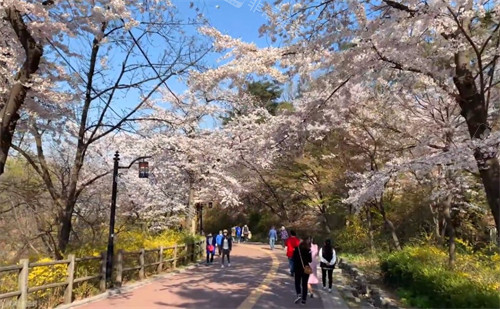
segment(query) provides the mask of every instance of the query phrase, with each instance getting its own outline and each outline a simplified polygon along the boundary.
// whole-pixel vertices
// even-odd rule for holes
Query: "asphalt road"
[[[252,244],[235,244],[231,253],[231,267],[220,268],[220,258],[216,257],[212,265],[202,265],[171,276],[166,277],[124,293],[76,307],[80,309],[135,308],[235,308],[241,309],[266,308],[348,308],[336,290],[329,294],[322,291],[313,299],[308,299],[306,305],[294,304],[295,293],[293,278],[288,275],[288,263],[285,253],[282,249],[269,250],[268,246]]]

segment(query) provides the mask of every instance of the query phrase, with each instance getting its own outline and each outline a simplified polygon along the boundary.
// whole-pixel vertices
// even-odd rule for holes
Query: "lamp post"
[[[203,230],[203,210],[204,204],[202,203],[196,203],[195,205],[197,210],[199,214],[200,222],[200,235],[202,234]],[[213,204],[212,202],[208,202],[208,206],[210,210],[213,206]]]
[[[112,195],[110,215],[109,233],[107,250],[106,271],[106,281],[111,284],[111,279],[113,263],[114,247],[114,235],[115,219],[116,207],[117,191],[117,187],[118,169],[129,169],[133,164],[139,160],[143,160],[139,164],[139,178],[148,178],[149,174],[149,169],[148,162],[143,161],[152,156],[144,156],[137,158],[131,162],[128,166],[119,166],[119,160],[120,160],[118,151],[116,151],[113,159],[114,161],[113,174]]]

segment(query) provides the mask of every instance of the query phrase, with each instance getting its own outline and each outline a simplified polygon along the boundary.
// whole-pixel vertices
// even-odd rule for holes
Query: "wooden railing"
[[[99,291],[104,292],[106,289],[106,252],[102,252],[100,256],[76,258],[73,254],[68,255],[68,259],[46,262],[30,263],[28,259],[21,259],[18,265],[13,265],[0,267],[0,275],[11,272],[17,272],[18,290],[0,294],[0,308],[14,308],[23,309],[31,307],[40,307],[37,301],[29,301],[29,294],[44,290],[58,288],[64,288],[64,292],[62,296],[62,303],[67,304],[71,303],[74,297],[73,292],[75,285],[80,283],[98,280]],[[204,241],[194,243],[178,245],[167,247],[162,247],[155,249],[144,249],[134,252],[129,252],[122,250],[118,250],[115,258],[113,276],[114,286],[119,287],[123,285],[124,281],[133,280],[133,272],[138,270],[138,279],[142,280],[146,278],[148,274],[160,273],[167,269],[176,269],[178,265],[196,261],[204,251]],[[44,267],[64,264],[67,268],[65,282],[55,282],[37,286],[29,287],[28,282],[30,270],[37,267]],[[75,278],[76,273],[75,270],[78,263],[100,261],[98,273]],[[171,250],[170,258],[164,259],[169,250]]]

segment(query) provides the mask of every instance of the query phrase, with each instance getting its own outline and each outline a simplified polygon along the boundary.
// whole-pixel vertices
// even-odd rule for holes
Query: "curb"
[[[60,305],[54,308],[59,309],[67,309],[91,303],[108,298],[109,297],[122,294],[163,279],[168,278],[175,275],[198,267],[204,263],[199,261],[196,263],[161,274],[155,274],[151,278],[137,282],[132,283],[128,285],[117,288],[110,289],[103,293],[76,301],[69,304]]]
[[[353,264],[351,264],[347,261],[342,259],[339,262],[339,268],[342,269],[342,274],[347,276],[351,278],[353,287],[345,290],[346,294],[351,298],[357,301],[360,296],[365,297],[374,307],[379,308],[385,308],[398,309],[399,307],[395,301],[389,297],[387,295],[384,290],[374,284],[370,284],[363,273]]]

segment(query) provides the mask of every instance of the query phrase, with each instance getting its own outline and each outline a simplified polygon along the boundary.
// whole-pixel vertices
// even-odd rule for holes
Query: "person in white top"
[[[322,247],[319,252],[320,264],[322,271],[322,279],[323,289],[326,289],[326,276],[328,273],[328,291],[331,292],[332,286],[332,280],[333,270],[336,264],[336,253],[331,244],[331,240],[327,239]]]

